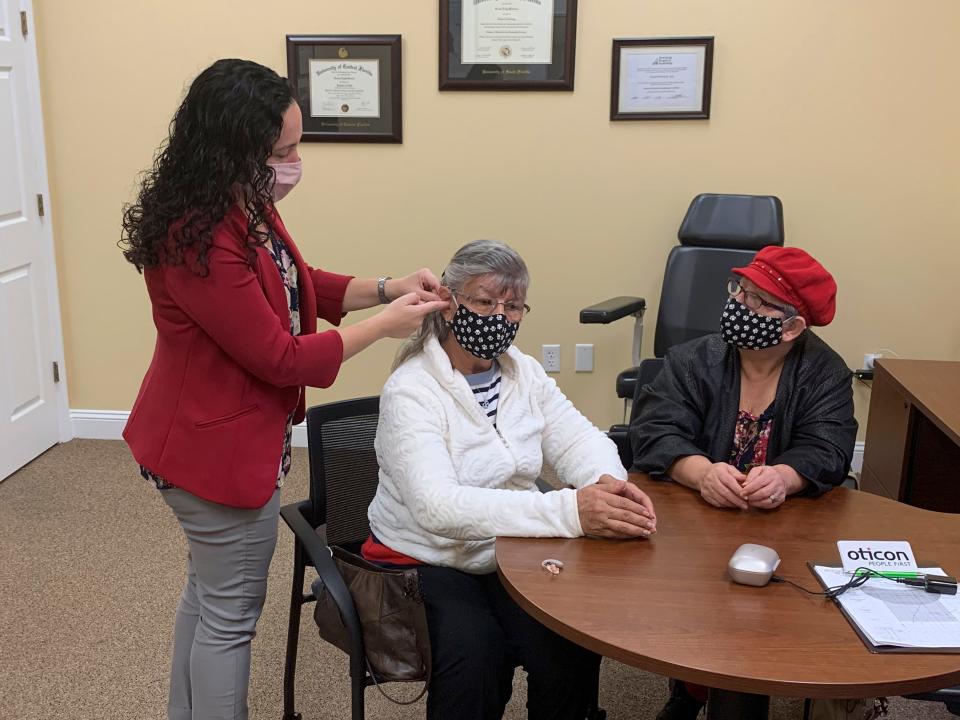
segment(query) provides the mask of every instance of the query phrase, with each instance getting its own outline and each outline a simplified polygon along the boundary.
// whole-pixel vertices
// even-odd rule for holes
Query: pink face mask
[[[302,160],[297,161],[289,163],[268,163],[266,164],[274,170],[275,178],[271,192],[274,202],[278,202],[286,196],[294,187],[298,183],[302,176]]]

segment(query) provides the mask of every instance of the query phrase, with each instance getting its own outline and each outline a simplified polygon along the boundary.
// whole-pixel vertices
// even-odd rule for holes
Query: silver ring
[[[777,494],[773,494],[769,496],[770,503],[771,502],[777,502],[779,497]]]

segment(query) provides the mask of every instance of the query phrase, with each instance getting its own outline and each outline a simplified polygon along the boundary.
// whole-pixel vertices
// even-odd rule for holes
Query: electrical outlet
[[[551,373],[560,372],[560,345],[556,344],[546,344],[542,346],[542,364],[546,372]]]
[[[863,369],[870,370],[874,370],[874,361],[879,358],[883,357],[881,353],[867,353],[864,357],[863,365]]]
[[[575,350],[575,372],[593,372],[593,344],[577,344]]]

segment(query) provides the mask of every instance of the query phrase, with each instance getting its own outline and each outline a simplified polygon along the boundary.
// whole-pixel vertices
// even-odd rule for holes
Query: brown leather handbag
[[[808,720],[873,720],[888,714],[887,708],[888,702],[886,697],[848,700],[814,699],[810,701],[809,712],[807,716]]]
[[[413,568],[405,569],[382,568],[334,545],[331,549],[333,560],[351,595],[359,618],[368,670],[381,693],[390,700],[399,704],[411,704],[421,698],[429,687],[431,660],[430,642],[418,570]],[[314,615],[321,638],[350,654],[350,636],[335,601],[322,581],[313,584],[317,600]],[[379,685],[381,681],[415,682],[425,681],[424,688],[416,698],[408,701],[397,700],[387,695]]]

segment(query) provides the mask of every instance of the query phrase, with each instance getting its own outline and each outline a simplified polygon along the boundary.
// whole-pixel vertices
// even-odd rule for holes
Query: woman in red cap
[[[818,495],[840,484],[849,472],[856,437],[851,374],[842,358],[808,328],[830,324],[835,314],[836,282],[824,267],[799,248],[765,247],[747,267],[733,269],[727,288],[730,296],[721,316],[720,332],[673,347],[666,354],[664,367],[655,380],[639,390],[637,414],[630,429],[635,471],[647,472],[655,479],[671,479],[700,493],[705,501],[719,508],[774,510],[793,494]],[[670,699],[656,720],[695,719],[706,699],[704,688],[687,687],[676,681]]]

